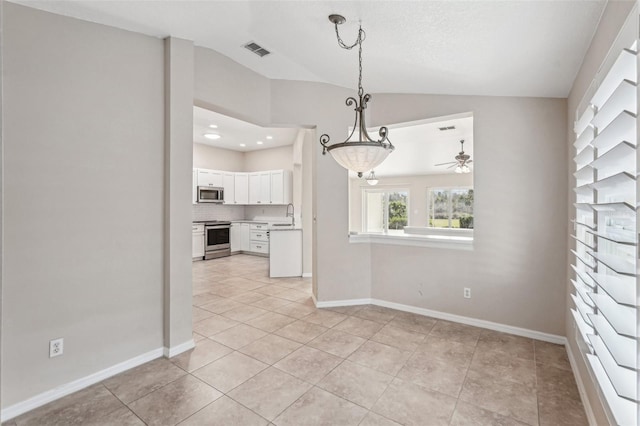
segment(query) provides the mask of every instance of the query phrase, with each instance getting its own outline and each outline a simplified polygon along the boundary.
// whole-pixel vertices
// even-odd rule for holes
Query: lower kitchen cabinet
[[[204,245],[205,236],[204,229],[204,224],[192,224],[192,258],[200,260],[204,257],[205,252]]]
[[[254,254],[267,255],[269,252],[269,241],[268,226],[266,223],[262,224],[238,223],[232,223],[230,235],[231,252],[236,253],[241,252],[249,254]]]
[[[232,253],[237,252],[243,250],[242,245],[242,228],[243,224],[237,223],[232,223],[230,230],[230,248]]]
[[[245,252],[249,252],[251,247],[250,246],[250,225],[246,223],[242,223],[244,224],[241,224],[241,242],[240,244],[241,250]]]

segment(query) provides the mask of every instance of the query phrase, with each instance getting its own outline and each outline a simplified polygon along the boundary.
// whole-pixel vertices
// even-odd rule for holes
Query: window
[[[375,190],[367,189],[363,189],[363,203],[364,207],[363,224],[363,232],[370,233],[402,233],[405,226],[408,226],[408,207],[409,191],[406,189],[379,189]]]
[[[474,193],[472,188],[432,188],[428,189],[428,217],[427,226],[434,228],[460,228],[473,229],[473,201]]]

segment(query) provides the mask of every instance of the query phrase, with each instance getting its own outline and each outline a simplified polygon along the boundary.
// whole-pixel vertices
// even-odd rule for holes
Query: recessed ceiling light
[[[216,140],[221,138],[221,136],[217,134],[207,133],[208,134],[204,134],[204,137],[211,140]]]
[[[215,129],[219,128],[218,127],[218,126],[214,124],[210,124],[209,127]]]
[[[264,143],[262,141],[258,141],[256,142],[258,145],[262,145]]]
[[[266,139],[270,140],[274,138],[271,136],[266,136]]]
[[[246,144],[242,143],[238,145],[241,147],[246,147]]]

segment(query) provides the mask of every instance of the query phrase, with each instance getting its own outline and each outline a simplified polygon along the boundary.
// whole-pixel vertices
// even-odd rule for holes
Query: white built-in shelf
[[[587,271],[587,273],[592,280],[596,283],[610,296],[618,303],[622,305],[635,306],[636,298],[635,279],[627,276],[616,276],[602,273],[598,273]]]
[[[627,80],[633,83],[637,83],[636,60],[636,52],[625,48],[620,54],[601,83],[591,99],[591,103],[600,109],[612,95],[622,81]]]
[[[627,258],[612,254],[606,253],[601,253],[587,252],[589,255],[599,262],[605,265],[605,266],[618,274],[636,277],[635,265],[630,261]]]
[[[600,213],[614,214],[629,215],[635,215],[635,207],[629,203],[623,202],[613,202],[609,203],[595,203],[590,206],[596,211]]]
[[[634,115],[637,115],[636,98],[636,94],[637,88],[634,82],[623,80],[603,105],[599,108],[591,122],[591,124],[599,129],[606,127],[618,115],[620,111],[626,111]]]
[[[619,335],[615,330],[603,316],[594,314],[588,314],[589,317],[597,333],[618,365],[626,368],[637,369],[637,364],[636,353],[637,345],[635,339]]]
[[[586,344],[591,345],[590,341],[587,336],[594,333],[594,328],[584,321],[580,313],[576,309],[571,309],[572,314],[574,318],[574,320],[583,339]]]
[[[616,424],[621,425],[637,425],[637,404],[630,400],[619,397],[597,356],[590,354],[586,354],[590,364],[607,402],[614,416]]]
[[[618,365],[600,337],[595,335],[588,336],[597,355],[606,373],[618,396],[633,401],[637,401],[637,385],[635,379],[635,372],[627,368]]]
[[[574,162],[575,162],[577,166],[581,166],[589,164],[593,161],[594,153],[594,149],[591,145],[587,146],[574,157]]]
[[[593,189],[600,191],[609,191],[615,193],[629,193],[635,190],[636,178],[631,174],[624,171],[602,179],[601,179],[590,185]]]
[[[593,301],[600,312],[618,334],[635,339],[636,333],[636,308],[625,306],[617,304],[611,297],[604,293],[589,293],[589,296]]]
[[[585,231],[595,236],[618,244],[625,245],[636,246],[633,233],[611,232],[599,232],[589,229]]]
[[[588,295],[592,290],[592,289],[584,285],[582,282],[571,279],[571,283],[576,290],[583,302],[592,308],[595,308],[595,305],[591,299]]]
[[[626,111],[622,111],[606,128],[600,130],[598,135],[594,140],[592,144],[595,148],[606,152],[623,141],[626,141],[635,145],[636,137],[636,117],[632,114]]]

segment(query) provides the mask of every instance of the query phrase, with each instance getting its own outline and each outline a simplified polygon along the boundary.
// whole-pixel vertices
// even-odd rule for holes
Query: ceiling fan
[[[463,146],[464,144],[464,140],[461,140],[461,151],[454,157],[455,161],[448,162],[444,163],[435,164],[435,166],[450,165],[447,169],[455,167],[455,173],[469,173],[470,171],[468,164],[472,163],[471,157],[467,154],[465,154]]]

